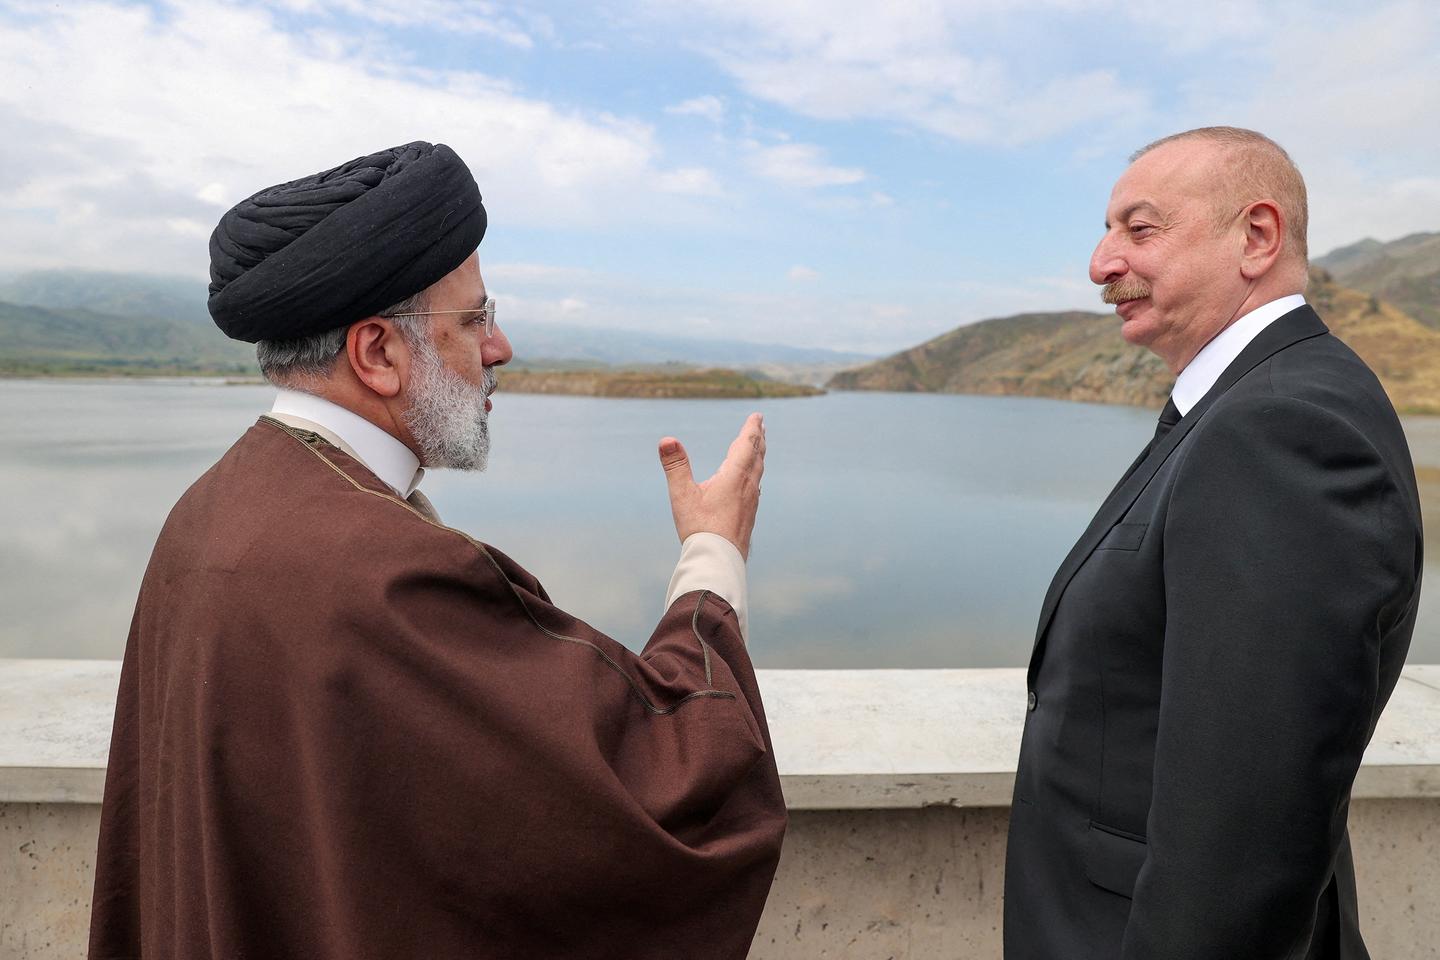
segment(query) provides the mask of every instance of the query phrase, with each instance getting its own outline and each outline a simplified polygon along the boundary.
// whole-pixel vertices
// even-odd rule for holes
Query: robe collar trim
[[[346,408],[314,395],[298,391],[281,389],[270,411],[272,415],[290,425],[315,430],[356,459],[401,497],[406,499],[418,487],[425,473],[414,453],[404,444],[383,429]]]

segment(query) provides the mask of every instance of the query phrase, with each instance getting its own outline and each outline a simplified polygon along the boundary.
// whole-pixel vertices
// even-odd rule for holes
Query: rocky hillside
[[[1162,404],[1172,380],[1163,364],[1149,352],[1125,344],[1113,313],[1066,312],[1025,314],[966,325],[918,346],[857,369],[841,373],[829,381],[831,389],[1035,396],[1094,402],[1145,405]]]
[[[1417,233],[1388,243],[1367,239],[1347,247],[1338,249],[1315,261],[1316,266],[1326,270],[1341,284],[1379,297],[1393,304],[1429,327],[1440,329],[1440,233]]]
[[[1440,330],[1424,325],[1407,312],[1380,298],[1337,284],[1324,270],[1312,270],[1312,282],[1306,296],[1336,335],[1352,347],[1378,375],[1398,410],[1408,413],[1440,414]]]
[[[1174,381],[1167,368],[1149,352],[1127,344],[1119,334],[1119,320],[1112,314],[1073,312],[1019,315],[966,325],[918,346],[832,378],[828,386],[834,389],[938,392],[1049,397],[1068,400],[1153,406],[1162,404]],[[1378,374],[1398,409],[1414,413],[1440,413],[1440,332],[1375,296],[1339,285],[1328,272],[1314,269],[1307,296],[1336,335],[1347,342]]]

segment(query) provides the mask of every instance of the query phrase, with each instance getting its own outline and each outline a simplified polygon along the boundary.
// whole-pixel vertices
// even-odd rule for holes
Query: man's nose
[[[1107,232],[1098,243],[1092,254],[1089,267],[1090,280],[1099,286],[1119,280],[1128,270],[1128,266],[1116,250],[1112,240],[1112,234]]]
[[[493,366],[502,365],[509,362],[513,356],[513,351],[510,343],[500,326],[496,323],[492,335],[482,341],[482,363],[486,366]]]

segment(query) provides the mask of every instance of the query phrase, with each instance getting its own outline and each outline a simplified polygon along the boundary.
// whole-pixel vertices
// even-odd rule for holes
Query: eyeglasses
[[[496,306],[494,298],[487,296],[480,308],[476,309],[430,311],[390,314],[389,317],[414,317],[449,314],[477,314],[476,322],[481,322],[484,337],[488,339],[494,335]]]

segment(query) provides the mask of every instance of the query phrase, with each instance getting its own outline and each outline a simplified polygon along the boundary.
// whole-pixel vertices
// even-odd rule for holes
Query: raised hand
[[[676,530],[682,542],[693,533],[710,532],[725,537],[747,558],[758,505],[766,448],[763,418],[759,413],[752,413],[729,448],[726,458],[712,477],[700,483],[694,481],[689,457],[680,441],[673,437],[664,437],[659,444],[660,461],[665,472]]]

